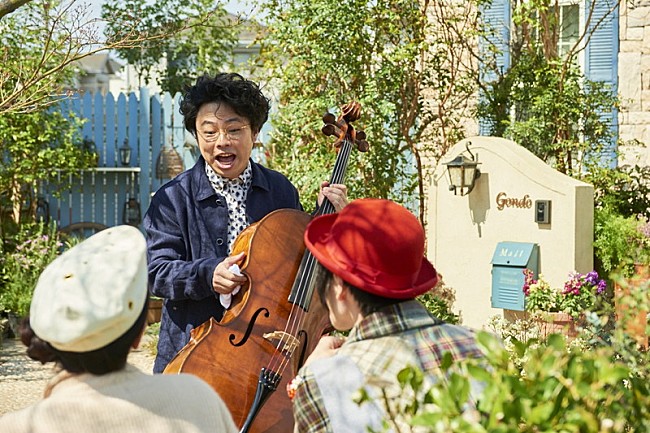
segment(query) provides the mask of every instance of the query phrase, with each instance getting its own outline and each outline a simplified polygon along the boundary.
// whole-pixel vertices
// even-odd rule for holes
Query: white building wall
[[[627,142],[637,141],[645,146],[632,144],[621,147],[622,154],[620,164],[650,165],[650,0],[632,0],[628,2],[621,2],[619,35],[620,45],[618,72],[619,84],[619,95],[622,101],[619,117],[619,136],[622,141]]]
[[[593,269],[593,187],[556,171],[521,146],[511,141],[493,137],[471,137],[456,144],[445,157],[443,163],[466,151],[465,142],[471,142],[471,152],[478,156],[481,175],[474,190],[468,195],[460,196],[450,191],[446,165],[441,164],[437,166],[430,188],[429,201],[429,217],[427,231],[429,257],[447,285],[455,290],[456,300],[453,309],[461,314],[464,325],[479,329],[484,327],[491,316],[504,314],[504,310],[491,307],[492,279],[492,257],[499,242],[525,242],[539,244],[539,270],[552,285],[561,286],[571,271],[587,272]],[[551,200],[551,219],[549,224],[535,223],[535,200]],[[503,198],[517,199],[519,205],[503,205]]]

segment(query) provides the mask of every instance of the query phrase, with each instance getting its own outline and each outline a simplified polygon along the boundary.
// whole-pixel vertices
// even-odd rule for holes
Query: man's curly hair
[[[236,73],[218,73],[213,77],[207,74],[198,78],[195,84],[186,88],[179,101],[180,105],[179,110],[184,117],[184,127],[196,137],[196,120],[199,109],[204,104],[214,102],[227,104],[239,115],[247,118],[250,122],[251,129],[254,133],[258,133],[268,118],[270,107],[269,99],[263,95],[258,85]]]

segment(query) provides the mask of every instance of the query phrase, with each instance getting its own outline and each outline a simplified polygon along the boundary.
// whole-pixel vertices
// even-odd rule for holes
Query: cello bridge
[[[299,340],[291,334],[287,333],[283,331],[275,331],[273,332],[264,334],[263,337],[270,342],[274,343],[275,341],[279,341],[278,347],[286,356],[291,357],[294,351],[297,347],[299,343]]]

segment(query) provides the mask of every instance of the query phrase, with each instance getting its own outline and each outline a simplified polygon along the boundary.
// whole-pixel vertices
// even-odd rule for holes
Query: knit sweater
[[[125,369],[105,375],[73,374],[63,371],[58,374],[48,383],[44,399],[24,409],[0,417],[0,432],[23,433],[66,433],[73,432],[96,433],[140,433],[149,431],[159,433],[236,433],[237,429],[223,401],[205,382],[190,374],[168,375],[147,375],[128,364]]]

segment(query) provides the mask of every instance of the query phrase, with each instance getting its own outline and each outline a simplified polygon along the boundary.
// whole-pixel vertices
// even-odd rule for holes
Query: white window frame
[[[561,7],[563,6],[578,5],[579,7],[578,38],[585,32],[585,12],[586,0],[557,0],[558,6]],[[585,37],[580,43],[580,44],[577,48],[579,51],[577,58],[580,68],[584,73],[585,67]],[[560,46],[558,46],[558,52],[560,52]],[[560,21],[560,26],[562,24]]]

